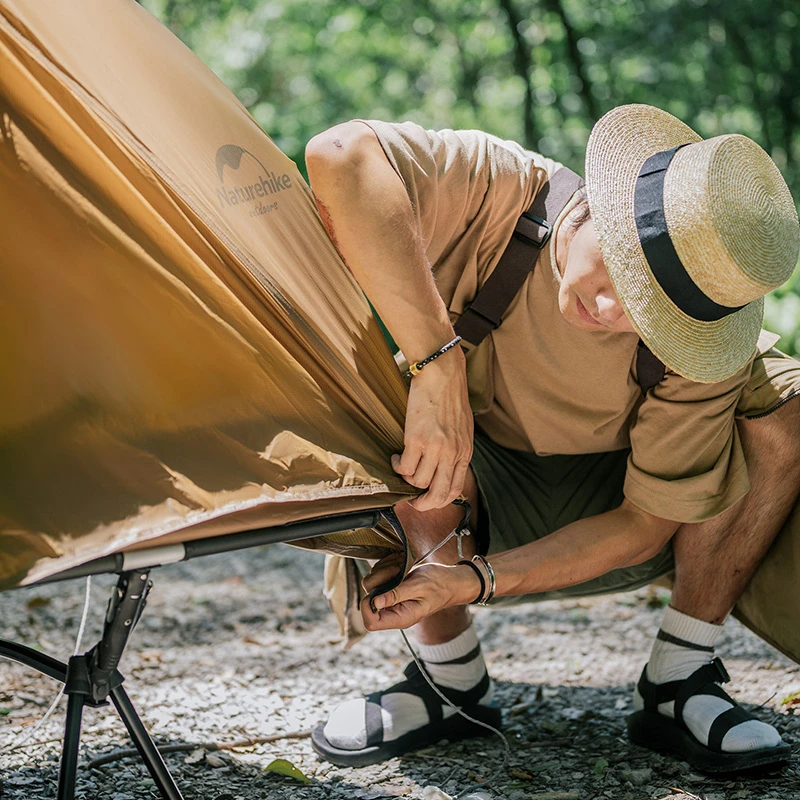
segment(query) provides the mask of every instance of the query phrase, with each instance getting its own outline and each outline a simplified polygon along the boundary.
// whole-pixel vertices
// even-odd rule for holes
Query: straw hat
[[[792,197],[777,167],[756,143],[742,135],[724,135],[704,140],[674,116],[647,105],[628,105],[615,108],[598,121],[591,133],[586,152],[586,179],[589,205],[604,262],[624,309],[642,340],[665,365],[683,376],[699,382],[718,382],[738,372],[754,354],[763,315],[763,295],[789,279],[800,252],[800,228]]]

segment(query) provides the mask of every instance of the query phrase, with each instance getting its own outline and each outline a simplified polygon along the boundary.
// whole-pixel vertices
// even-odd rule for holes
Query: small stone
[[[197,748],[185,757],[184,763],[189,764],[193,764],[198,763],[204,759],[206,755],[206,751],[202,748]]]
[[[623,771],[623,777],[631,782],[634,786],[643,786],[651,780],[653,771],[649,768],[644,768],[640,769],[635,769]]]
[[[585,720],[591,716],[591,710],[573,707],[569,707],[562,710],[561,715],[567,719],[572,721]]]

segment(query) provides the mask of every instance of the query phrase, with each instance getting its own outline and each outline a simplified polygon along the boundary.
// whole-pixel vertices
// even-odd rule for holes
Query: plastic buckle
[[[724,683],[730,682],[731,679],[723,663],[719,657],[715,657],[711,662],[712,665],[717,673],[719,682]]]
[[[548,242],[552,234],[552,225],[545,220],[528,212],[523,212],[518,221],[513,235],[538,249],[542,249]]]

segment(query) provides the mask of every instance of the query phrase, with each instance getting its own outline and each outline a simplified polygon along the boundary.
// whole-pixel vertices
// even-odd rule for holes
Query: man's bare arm
[[[421,361],[455,336],[446,307],[437,291],[405,185],[388,161],[374,132],[365,123],[351,122],[334,127],[311,140],[305,152],[309,178],[323,221],[336,247],[409,361]],[[460,348],[454,348],[425,367],[412,381],[407,414],[403,455],[393,457],[394,469],[412,485],[429,490],[411,503],[420,511],[447,505],[461,493],[472,450],[472,417],[467,394],[465,360]]]
[[[538,593],[584,582],[616,569],[640,563],[656,555],[676,532],[680,523],[651,515],[625,500],[619,508],[574,522],[541,539],[489,557],[497,579],[497,597]],[[478,594],[479,584],[474,572],[467,566],[448,566],[436,564],[424,564],[412,570],[398,587],[375,599],[378,614],[371,611],[368,601],[362,604],[362,615],[369,630],[405,628],[446,607],[471,603]],[[388,576],[373,572],[364,583],[368,591],[379,585]]]

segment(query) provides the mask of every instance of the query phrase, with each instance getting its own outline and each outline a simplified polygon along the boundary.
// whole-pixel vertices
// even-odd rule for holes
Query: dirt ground
[[[421,800],[433,785],[452,795],[466,789],[480,790],[478,781],[501,769],[485,795],[496,800],[656,800],[800,800],[800,771],[795,764],[775,775],[717,781],[694,773],[687,765],[630,745],[625,736],[625,716],[632,710],[632,688],[647,657],[667,594],[650,590],[583,601],[563,601],[476,612],[476,623],[504,711],[505,731],[511,746],[509,761],[502,767],[503,745],[497,737],[435,747],[373,767],[344,770],[319,761],[306,738],[282,738],[233,750],[214,750],[207,746],[310,730],[340,701],[394,682],[408,658],[399,633],[374,634],[351,650],[342,653],[334,622],[321,595],[322,557],[281,544],[154,570],[154,590],[121,664],[129,694],[159,744],[198,744],[165,758],[187,800],[295,800],[407,798]],[[44,713],[59,689],[55,682],[17,664],[0,660],[0,797],[5,800],[36,800],[55,797],[65,701],[27,744],[13,750],[15,743]],[[798,667],[731,620],[718,650],[733,678],[731,693],[778,729],[800,754],[800,717],[780,701],[800,688]],[[35,646],[65,661],[73,650],[84,599],[83,580],[0,594],[0,637]],[[109,707],[85,712],[77,797],[86,800],[143,800],[160,796],[137,758],[126,757],[98,767],[89,762],[130,746],[120,720]],[[113,577],[94,578],[89,622],[81,650],[97,641]],[[276,759],[285,759],[307,777],[308,783],[264,769]]]

